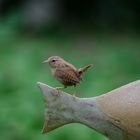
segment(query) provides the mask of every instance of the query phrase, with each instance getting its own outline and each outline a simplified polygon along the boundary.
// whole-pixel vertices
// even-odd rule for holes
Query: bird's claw
[[[56,87],[55,89],[57,92],[58,97],[60,95],[60,91],[58,90],[63,89],[63,87]]]
[[[64,87],[56,87],[55,89],[57,90],[62,89],[64,89]]]

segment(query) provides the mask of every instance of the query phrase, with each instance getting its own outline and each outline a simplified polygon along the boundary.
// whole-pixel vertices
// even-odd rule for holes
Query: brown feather
[[[65,67],[62,68],[64,69],[60,69],[60,68],[55,70],[55,73],[54,74],[57,79],[63,84],[67,86],[70,85],[75,85],[80,82],[81,79],[79,74],[75,71],[72,69],[68,67],[63,68]]]
[[[81,75],[82,74],[86,71],[91,67],[94,65],[90,64],[88,65],[78,69],[78,73]]]

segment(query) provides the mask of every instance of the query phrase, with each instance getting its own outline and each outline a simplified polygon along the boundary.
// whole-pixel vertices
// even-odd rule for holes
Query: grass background
[[[100,95],[120,86],[139,79],[140,77],[140,40],[138,35],[123,35],[115,34],[104,35],[96,34],[88,36],[82,35],[67,35],[63,34],[54,36],[37,37],[33,36],[19,35],[15,34],[14,29],[10,30],[5,25],[3,29],[1,26],[0,41],[0,62],[1,66],[0,79],[0,139],[5,140],[69,140],[73,139],[88,140],[108,140],[104,136],[85,126],[80,124],[70,124],[62,127],[51,132],[46,135],[41,134],[41,130],[43,125],[44,115],[44,105],[43,98],[38,87],[36,86],[37,81],[43,82],[55,87],[56,86],[61,86],[61,84],[52,76],[48,66],[40,63],[52,55],[59,55],[76,66],[78,68],[91,63],[95,66],[85,74],[83,82],[77,87],[78,96],[83,97],[90,97]],[[69,88],[64,90],[69,93],[73,93],[73,88]]]

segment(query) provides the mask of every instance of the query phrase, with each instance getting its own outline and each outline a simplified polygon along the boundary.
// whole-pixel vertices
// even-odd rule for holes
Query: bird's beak
[[[48,60],[46,60],[41,63],[48,63]]]

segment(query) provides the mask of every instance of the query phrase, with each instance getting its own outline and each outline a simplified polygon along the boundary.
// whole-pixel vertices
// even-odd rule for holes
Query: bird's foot
[[[57,92],[58,97],[60,95],[60,91],[58,90],[63,89],[65,88],[63,87],[58,87],[54,88],[58,91]]]
[[[76,93],[74,93],[71,95],[75,97],[76,95]]]
[[[57,90],[62,89],[64,89],[64,87],[56,87],[55,89]]]

